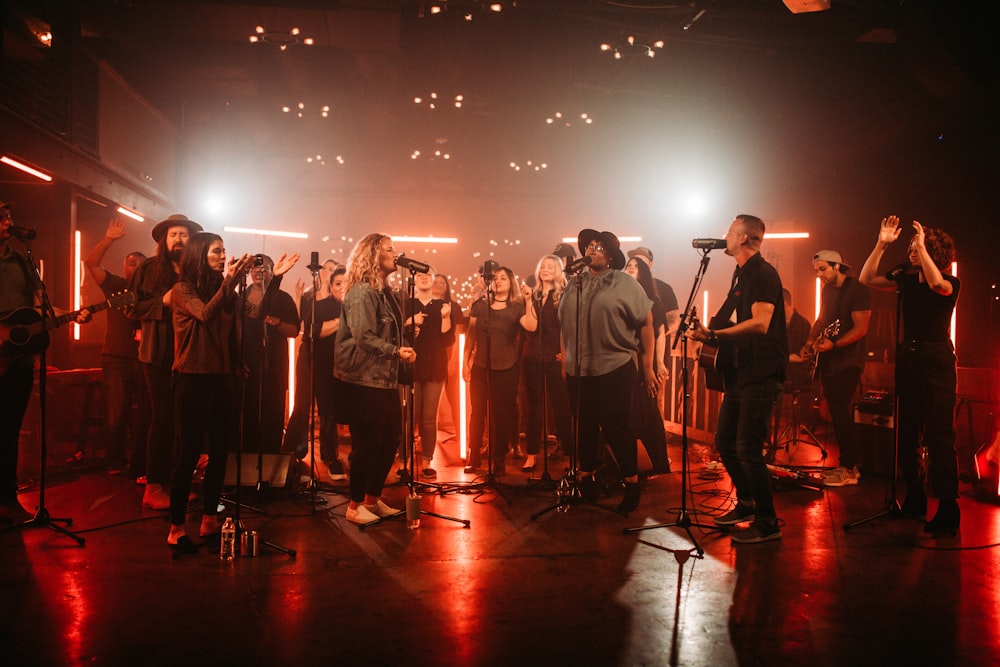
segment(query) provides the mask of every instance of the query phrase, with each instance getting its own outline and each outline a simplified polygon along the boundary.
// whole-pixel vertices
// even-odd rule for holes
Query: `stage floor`
[[[281,489],[241,490],[240,500],[261,510],[240,509],[241,519],[265,541],[256,557],[223,562],[209,550],[174,560],[166,547],[166,513],[141,509],[142,488],[123,476],[52,465],[44,504],[53,517],[70,517],[85,547],[43,526],[0,532],[0,586],[3,592],[2,652],[5,664],[60,665],[306,665],[849,665],[1000,665],[1000,506],[976,500],[968,483],[961,486],[962,529],[956,538],[929,538],[914,519],[880,518],[845,531],[843,524],[880,513],[886,506],[887,478],[868,475],[856,486],[818,490],[786,480],[774,482],[783,540],[737,547],[718,529],[669,527],[625,534],[623,528],[674,522],[679,517],[682,451],[675,441],[670,448],[674,473],[644,482],[640,509],[627,518],[613,511],[622,491],[601,497],[600,506],[576,505],[535,516],[556,502],[554,490],[531,484],[513,461],[499,486],[476,490],[461,487],[474,479],[457,466],[439,468],[438,481],[458,483],[446,493],[425,489],[422,509],[470,522],[465,524],[426,514],[415,531],[399,518],[361,529],[345,521],[346,497],[324,482],[318,494]],[[711,516],[729,510],[733,501],[725,473],[707,468],[708,448],[691,442],[689,515],[695,523],[711,524]],[[801,446],[778,454],[797,465],[820,465],[815,448]],[[384,494],[390,504],[403,507],[406,488],[392,485]],[[38,486],[28,487],[20,497],[27,508],[38,503]],[[566,460],[550,462],[550,473],[558,479]],[[704,549],[704,558],[692,551],[693,539]],[[51,458],[65,460],[57,445]],[[197,534],[196,514],[189,527]]]

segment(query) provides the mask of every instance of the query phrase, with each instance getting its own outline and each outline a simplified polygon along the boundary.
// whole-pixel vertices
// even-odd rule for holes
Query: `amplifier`
[[[891,416],[893,413],[893,404],[891,395],[888,391],[880,390],[870,390],[864,391],[859,402],[855,404],[855,410],[864,413],[875,415]]]

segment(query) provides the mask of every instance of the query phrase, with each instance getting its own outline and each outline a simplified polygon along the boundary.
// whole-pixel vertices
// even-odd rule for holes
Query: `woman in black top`
[[[559,301],[563,298],[566,282],[563,272],[562,260],[554,254],[547,254],[538,261],[535,271],[535,287],[531,296],[539,319],[537,331],[527,333],[526,350],[524,358],[527,422],[526,438],[527,456],[522,468],[526,472],[532,472],[536,465],[535,457],[539,452],[541,440],[549,435],[542,430],[543,415],[550,405],[555,422],[552,426],[562,449],[567,450],[572,444],[569,399],[563,374],[563,360],[564,354],[558,312]]]
[[[537,325],[528,286],[519,287],[512,270],[506,267],[498,267],[493,280],[494,293],[491,301],[487,304],[488,295],[474,303],[471,310],[468,337],[465,348],[464,380],[470,383],[472,406],[468,444],[469,458],[465,473],[477,473],[481,463],[481,448],[488,413],[494,468],[501,475],[504,471],[504,459],[509,445],[517,435],[517,417],[518,359],[520,335],[522,330],[534,331]],[[487,385],[489,385],[489,397],[487,401]]]
[[[943,230],[923,226],[915,220],[912,225],[915,232],[908,249],[908,266],[897,267],[884,276],[879,273],[879,264],[887,248],[901,233],[898,216],[890,216],[882,220],[879,236],[875,247],[861,270],[859,281],[873,288],[889,291],[898,289],[902,308],[902,338],[897,352],[895,382],[899,409],[897,431],[899,466],[907,486],[907,494],[901,509],[904,514],[917,517],[926,516],[927,500],[921,479],[918,452],[921,442],[928,450],[931,490],[939,499],[937,512],[923,529],[929,533],[954,535],[959,528],[958,475],[954,420],[957,381],[956,358],[950,336],[950,323],[961,285],[957,277],[946,274],[955,258],[954,242]]]

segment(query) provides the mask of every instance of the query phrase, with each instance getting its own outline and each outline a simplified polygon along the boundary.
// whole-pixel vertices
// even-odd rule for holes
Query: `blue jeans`
[[[738,499],[744,503],[756,505],[756,522],[765,528],[777,528],[777,520],[770,485],[770,477],[763,454],[764,444],[768,437],[772,412],[781,391],[781,384],[775,379],[726,391],[720,409],[715,438],[716,447],[736,490]]]
[[[435,452],[437,435],[437,418],[440,399],[445,383],[444,381],[414,381],[414,419],[420,435],[422,457],[428,466]]]

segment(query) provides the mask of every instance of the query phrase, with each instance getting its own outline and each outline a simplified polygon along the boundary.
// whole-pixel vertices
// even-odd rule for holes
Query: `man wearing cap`
[[[174,446],[174,405],[171,372],[174,350],[171,304],[171,290],[179,275],[181,254],[191,234],[202,231],[202,226],[180,214],[174,214],[154,225],[151,234],[157,245],[155,255],[141,264],[132,277],[130,285],[137,298],[136,303],[126,311],[129,316],[140,321],[140,341],[138,355],[150,400],[152,414],[147,444],[147,483],[142,503],[145,508],[168,511],[170,504],[168,487]]]
[[[857,441],[854,431],[852,403],[859,386],[865,359],[864,339],[868,329],[871,313],[871,299],[869,289],[847,274],[850,267],[844,263],[840,253],[832,250],[821,250],[813,256],[813,267],[822,285],[820,316],[812,326],[809,338],[802,351],[802,356],[807,357],[818,354],[817,366],[822,380],[823,391],[830,411],[834,432],[839,448],[839,465],[826,472],[823,483],[827,486],[856,485],[860,478]],[[820,335],[839,319],[838,334],[830,336]]]
[[[564,268],[576,258],[576,252],[572,245],[567,243],[558,243],[554,248],[551,254],[555,255],[562,260]]]
[[[598,488],[594,475],[598,464],[598,447],[601,435],[611,447],[625,482],[625,495],[618,508],[622,513],[637,509],[640,497],[638,478],[636,439],[630,424],[632,390],[637,383],[636,373],[641,372],[651,395],[655,396],[659,384],[653,367],[654,347],[652,303],[638,282],[621,271],[626,262],[617,237],[612,232],[583,229],[578,236],[578,248],[590,261],[588,267],[569,280],[559,305],[560,324],[566,349],[565,364],[572,411],[577,422],[578,460],[582,475],[580,490],[583,500],[596,501]],[[641,339],[643,352],[638,370],[634,360]]]

